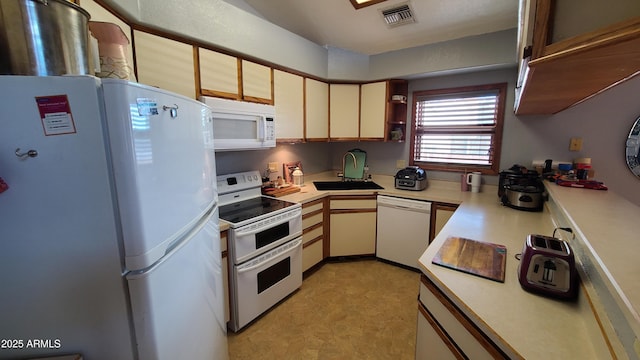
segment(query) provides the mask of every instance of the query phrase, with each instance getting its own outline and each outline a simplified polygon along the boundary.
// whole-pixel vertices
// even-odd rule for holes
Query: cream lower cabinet
[[[315,265],[321,262],[324,258],[324,198],[303,204],[302,213],[303,241],[302,266],[304,272]]]
[[[376,195],[339,195],[341,196],[330,196],[330,217],[329,221],[330,231],[330,256],[371,255],[375,254],[376,224]]]
[[[457,208],[457,205],[444,203],[440,203],[434,202],[432,206],[431,219],[431,226],[429,239],[429,243],[431,243],[442,229],[444,226],[453,215]]]
[[[507,359],[508,357],[478,328],[423,274],[421,280],[418,307],[418,314],[416,346],[416,360],[432,359],[436,360],[445,359]]]
[[[230,322],[230,313],[229,290],[228,251],[228,231],[226,230],[220,233],[221,248],[222,254],[222,263],[221,261],[223,279],[224,301],[224,306],[225,322]]]

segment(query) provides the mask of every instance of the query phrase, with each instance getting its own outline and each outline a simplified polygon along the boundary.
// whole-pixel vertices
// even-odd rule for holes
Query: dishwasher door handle
[[[418,208],[414,207],[397,205],[384,204],[380,204],[377,206],[381,207],[385,207],[395,209],[425,213],[430,213],[430,210],[426,209]]]

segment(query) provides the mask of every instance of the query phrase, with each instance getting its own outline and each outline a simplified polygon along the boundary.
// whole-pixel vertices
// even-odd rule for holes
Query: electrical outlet
[[[569,151],[581,151],[582,147],[582,138],[574,137],[570,139]]]
[[[278,163],[276,162],[269,162],[268,164],[268,168],[270,173],[274,173],[278,171]]]
[[[403,169],[406,167],[406,163],[405,160],[397,160],[396,163],[396,168],[399,169]]]

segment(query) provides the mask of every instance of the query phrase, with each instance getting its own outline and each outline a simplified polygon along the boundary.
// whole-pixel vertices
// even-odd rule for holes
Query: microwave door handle
[[[259,135],[258,139],[260,142],[264,142],[265,140],[266,134],[267,128],[266,130],[267,125],[266,118],[265,116],[260,116],[259,125],[258,123],[259,129],[258,131]]]

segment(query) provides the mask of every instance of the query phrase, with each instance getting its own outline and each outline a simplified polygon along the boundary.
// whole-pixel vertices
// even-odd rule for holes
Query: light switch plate
[[[582,138],[576,137],[574,137],[570,139],[569,151],[581,151],[582,147]]]

